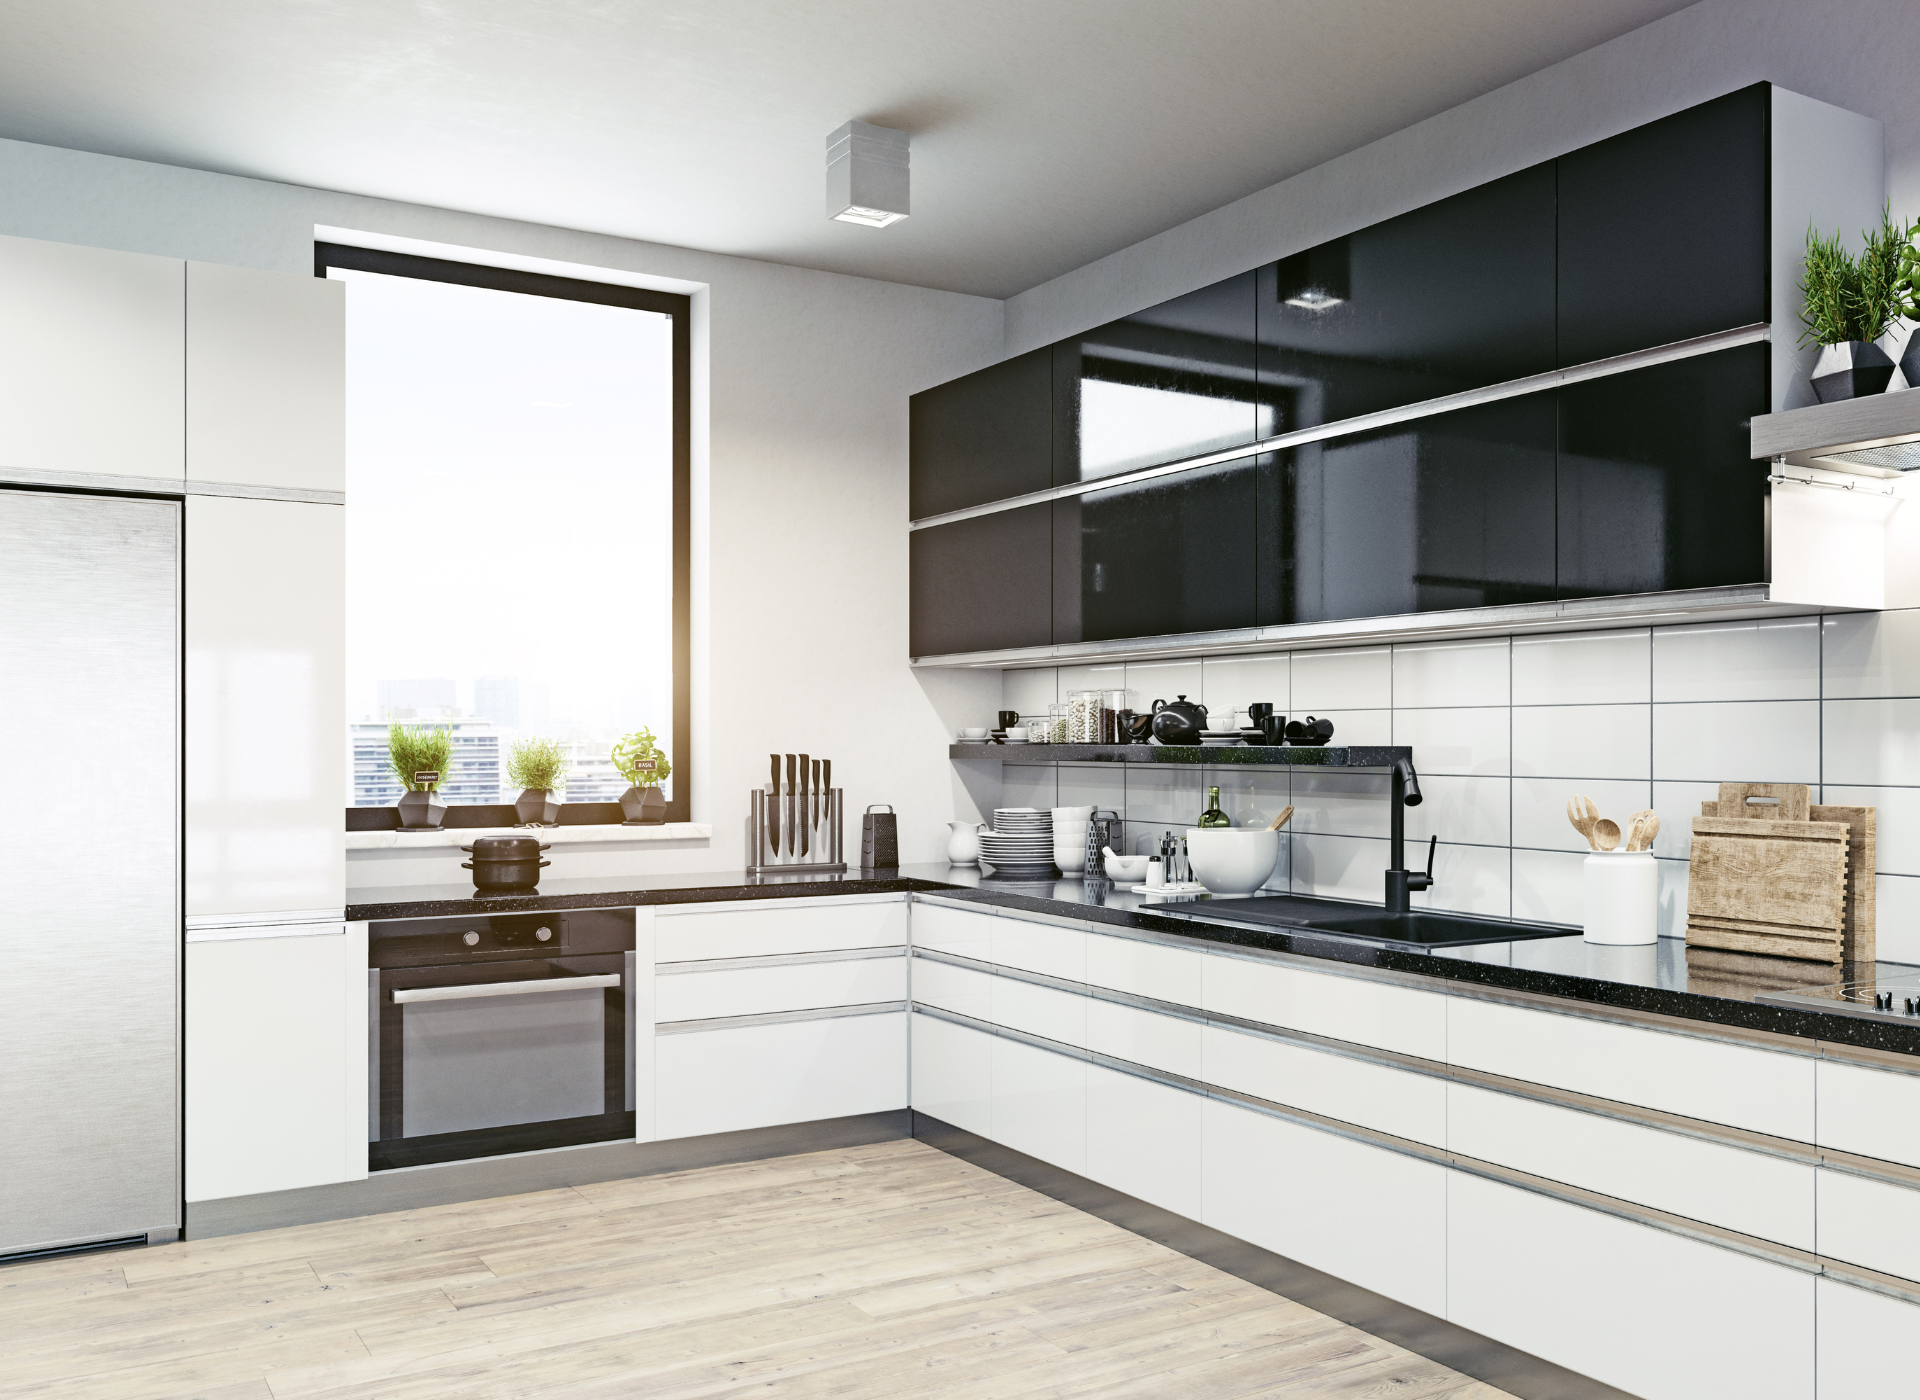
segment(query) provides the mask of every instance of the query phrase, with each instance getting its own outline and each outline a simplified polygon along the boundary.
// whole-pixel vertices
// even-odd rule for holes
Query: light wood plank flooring
[[[1504,1393],[924,1145],[903,1141],[137,1250],[41,1262],[0,1269],[0,1395],[68,1400],[499,1400],[703,1400],[707,1397],[862,1400],[938,1394],[948,1400],[1233,1400],[1240,1397],[1502,1400]]]

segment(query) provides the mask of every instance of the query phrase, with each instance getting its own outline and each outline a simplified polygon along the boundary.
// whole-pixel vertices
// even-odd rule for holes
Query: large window
[[[451,727],[455,759],[441,791],[453,804],[509,803],[517,793],[506,772],[512,745],[529,737],[559,740],[572,756],[567,802],[612,802],[627,785],[608,761],[620,736],[649,728],[672,761],[668,818],[688,820],[688,437],[687,298],[626,287],[321,243],[315,271],[346,284],[349,806],[391,806],[402,792],[385,759],[389,720]]]

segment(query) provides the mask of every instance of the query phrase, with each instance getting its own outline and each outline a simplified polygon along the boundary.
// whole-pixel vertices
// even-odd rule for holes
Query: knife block
[[[842,840],[843,789],[833,788],[826,791],[821,823],[809,827],[809,852],[802,856],[782,810],[781,815],[780,842],[776,848],[769,825],[769,802],[785,802],[784,794],[778,798],[761,788],[750,789],[747,875],[756,876],[779,874],[825,874],[846,872]]]

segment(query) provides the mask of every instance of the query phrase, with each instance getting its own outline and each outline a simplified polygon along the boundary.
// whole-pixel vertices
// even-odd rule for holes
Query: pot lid
[[[536,859],[540,852],[549,849],[549,845],[540,843],[535,836],[492,836],[475,838],[473,844],[460,849],[474,855],[476,859]]]

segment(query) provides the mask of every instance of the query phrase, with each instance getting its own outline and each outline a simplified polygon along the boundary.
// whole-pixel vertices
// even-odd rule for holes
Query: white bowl
[[[975,727],[973,728],[964,728],[959,731],[962,737],[967,740],[974,741],[984,740],[989,732],[983,727]]]
[[[1091,819],[1094,809],[1092,805],[1084,806],[1065,806],[1050,808],[1050,814],[1056,827],[1064,823],[1076,823],[1083,824]]]
[[[1120,882],[1138,883],[1145,880],[1148,868],[1149,857],[1144,855],[1125,856],[1119,855],[1105,855],[1104,860],[1106,873],[1110,879]]]
[[[1026,742],[1029,737],[1027,729],[1020,727],[1014,727],[1005,731],[1005,739],[1010,742]]]
[[[1281,832],[1246,828],[1191,828],[1186,831],[1187,847],[1194,878],[1215,894],[1250,894],[1264,886],[1276,866],[1281,844]]]

